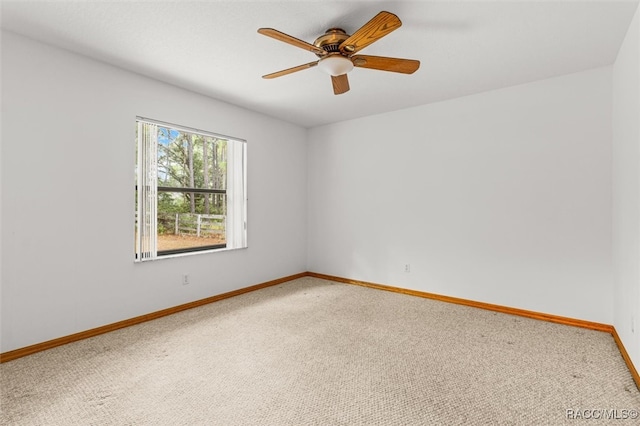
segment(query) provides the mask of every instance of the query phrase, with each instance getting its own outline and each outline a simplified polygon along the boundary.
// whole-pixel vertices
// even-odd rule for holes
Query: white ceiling
[[[637,6],[638,0],[577,1],[475,1],[253,1],[45,1],[35,2],[2,0],[1,19],[2,28],[194,91],[284,120],[308,127],[424,104],[606,65],[612,64]],[[313,68],[271,80],[261,79],[262,75],[316,60],[312,53],[258,34],[259,27],[271,27],[311,43],[329,27],[341,27],[351,34],[382,9],[397,14],[403,23],[402,27],[360,52],[364,54],[417,59],[422,63],[416,74],[408,75],[358,68],[349,73],[351,91],[339,96],[333,94],[330,77]]]

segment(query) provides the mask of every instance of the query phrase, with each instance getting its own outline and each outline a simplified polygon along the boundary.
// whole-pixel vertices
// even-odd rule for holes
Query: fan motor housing
[[[346,40],[351,36],[342,29],[338,28],[330,28],[321,36],[316,39],[313,44],[318,47],[329,53],[340,53],[339,46]],[[321,55],[317,55],[317,56],[321,57]]]

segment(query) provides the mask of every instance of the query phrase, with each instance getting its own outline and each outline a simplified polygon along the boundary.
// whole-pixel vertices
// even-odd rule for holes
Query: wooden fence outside
[[[169,221],[173,220],[173,230],[175,235],[181,235],[186,234],[201,237],[213,235],[225,235],[226,215],[220,215],[193,214],[189,213],[176,213],[175,215],[171,214],[164,215],[163,220],[166,229],[170,229]],[[161,220],[159,216],[158,220]]]

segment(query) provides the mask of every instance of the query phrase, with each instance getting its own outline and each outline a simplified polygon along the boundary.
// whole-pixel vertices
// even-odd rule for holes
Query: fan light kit
[[[323,71],[332,76],[337,76],[345,74],[351,71],[354,67],[353,62],[347,58],[343,56],[338,54],[339,55],[330,55],[324,58],[320,59],[318,63],[318,67]]]
[[[401,21],[397,16],[389,12],[382,11],[359,29],[352,35],[347,34],[342,28],[332,28],[328,30],[311,44],[271,28],[259,28],[258,33],[309,51],[317,55],[319,60],[262,76],[263,78],[270,79],[289,74],[316,66],[331,76],[334,93],[338,95],[349,91],[349,82],[346,74],[355,67],[366,68],[407,74],[411,74],[419,68],[420,62],[416,60],[364,55],[356,55],[357,52],[388,34],[401,26]]]

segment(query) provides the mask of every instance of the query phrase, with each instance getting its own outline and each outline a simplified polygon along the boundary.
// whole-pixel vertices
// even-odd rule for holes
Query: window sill
[[[180,253],[161,255],[153,259],[139,260],[135,259],[134,263],[138,264],[142,263],[146,263],[160,260],[184,257],[196,255],[231,251],[244,250],[248,248],[248,246],[243,247],[235,248],[221,248],[206,250],[200,250]]]

